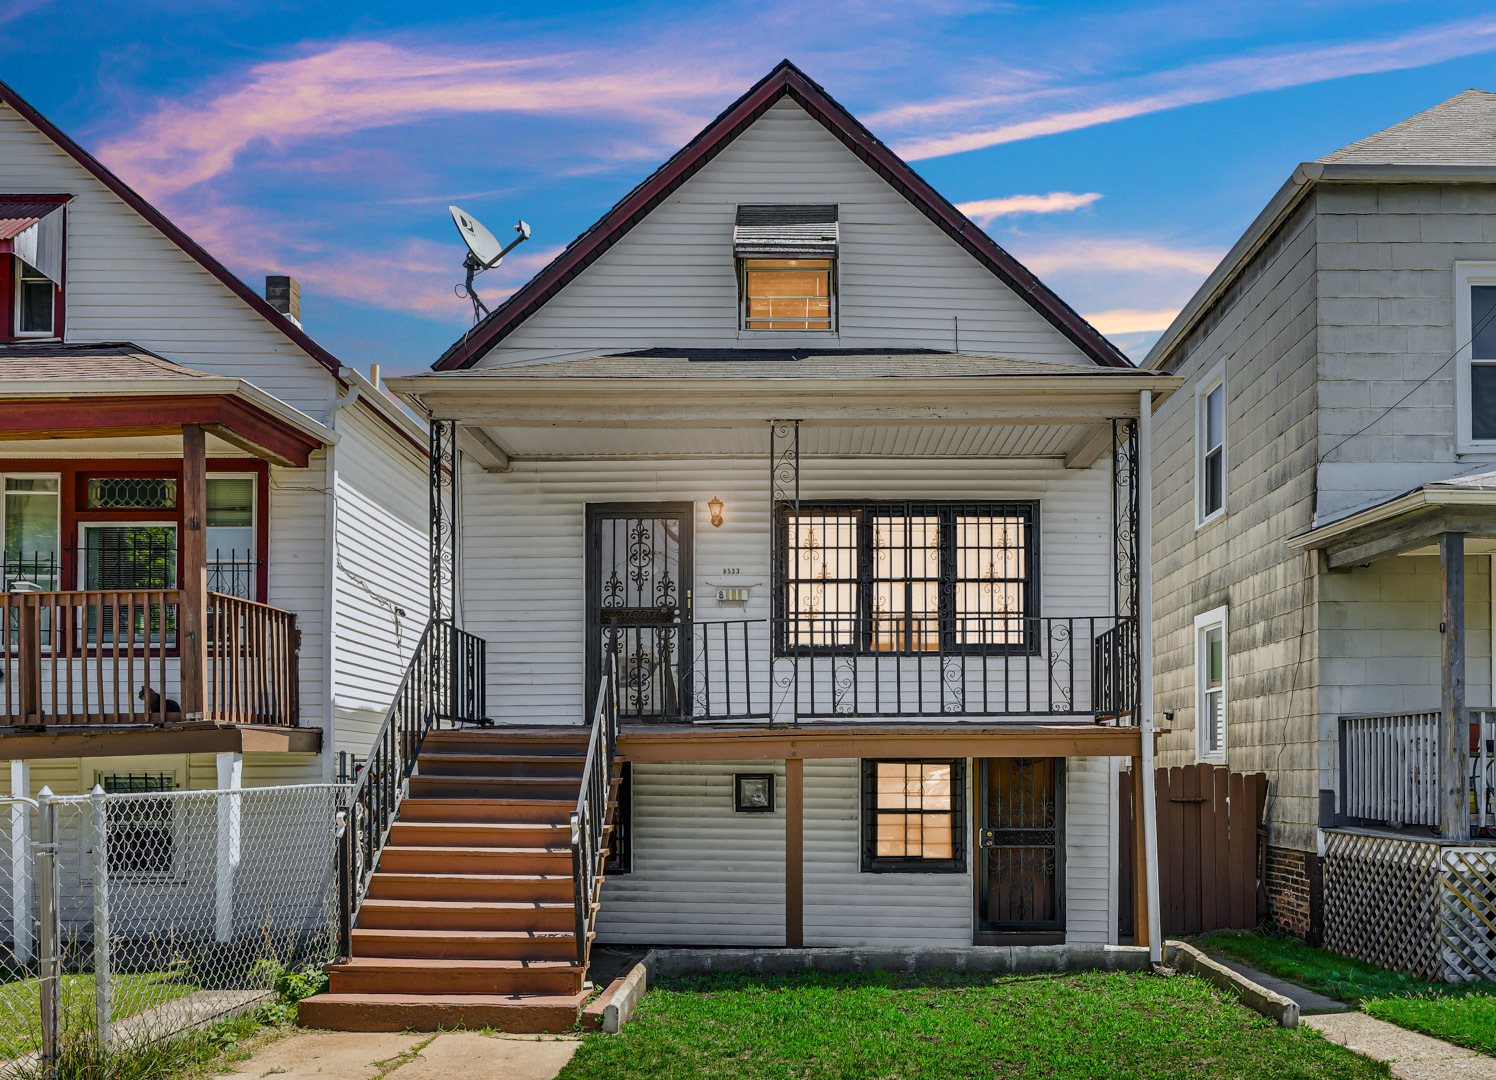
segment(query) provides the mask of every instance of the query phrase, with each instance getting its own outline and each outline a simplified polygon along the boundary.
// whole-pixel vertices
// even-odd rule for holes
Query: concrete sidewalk
[[[1413,1032],[1359,1012],[1306,1016],[1302,1023],[1319,1030],[1329,1039],[1363,1055],[1389,1064],[1393,1076],[1409,1080],[1496,1080],[1496,1059],[1428,1036]]]
[[[489,1035],[466,1032],[432,1034],[301,1031],[268,1044],[220,1075],[285,1080],[508,1080],[553,1080],[575,1052],[581,1041],[573,1037]]]

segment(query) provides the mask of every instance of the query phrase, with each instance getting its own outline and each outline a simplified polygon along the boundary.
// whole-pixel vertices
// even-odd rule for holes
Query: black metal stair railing
[[[358,765],[354,790],[345,813],[338,849],[341,954],[349,956],[352,930],[369,883],[398,814],[426,734],[436,728],[464,723],[485,723],[485,641],[444,620],[427,623],[366,758]]]
[[[594,901],[603,867],[605,837],[618,732],[618,687],[616,653],[609,652],[605,660],[605,668],[596,702],[577,805],[570,818],[577,964],[586,965],[596,912]]]

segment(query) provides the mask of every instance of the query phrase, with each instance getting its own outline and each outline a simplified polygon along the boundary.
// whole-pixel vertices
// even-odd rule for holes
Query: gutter
[[[1193,328],[1200,315],[1232,284],[1278,226],[1287,218],[1319,183],[1496,183],[1496,166],[1399,164],[1371,164],[1306,162],[1299,164],[1149,351],[1140,368],[1161,370],[1182,338]]]

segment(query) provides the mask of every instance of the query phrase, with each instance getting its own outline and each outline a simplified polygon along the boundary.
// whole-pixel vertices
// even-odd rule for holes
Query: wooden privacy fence
[[[1225,769],[1202,764],[1156,771],[1161,923],[1164,936],[1183,936],[1221,929],[1254,929],[1258,922],[1267,780],[1264,773],[1230,773]],[[1123,773],[1120,787],[1119,932],[1133,934],[1133,807],[1132,774]]]
[[[177,590],[76,590],[28,593],[0,593],[0,727],[181,723],[181,667],[178,637],[183,595]],[[220,722],[297,726],[299,710],[297,697],[299,636],[294,613],[236,597],[209,592],[202,719]]]

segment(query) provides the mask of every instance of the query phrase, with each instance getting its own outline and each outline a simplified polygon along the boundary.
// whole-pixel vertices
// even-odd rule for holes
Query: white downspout
[[[1150,960],[1156,964],[1162,962],[1162,950],[1155,780],[1155,739],[1153,677],[1154,655],[1152,594],[1152,487],[1151,476],[1152,454],[1152,391],[1143,389],[1139,396],[1138,465],[1138,541],[1139,697],[1143,778],[1147,786],[1143,801],[1145,870],[1146,874]]]
[[[324,638],[323,642],[325,711],[324,715],[322,768],[324,783],[336,780],[336,699],[337,683],[334,635],[336,623],[337,505],[337,443],[326,449],[324,485],[325,499],[324,528]],[[329,409],[328,426],[337,434],[339,413],[360,399],[362,387],[355,382]]]

